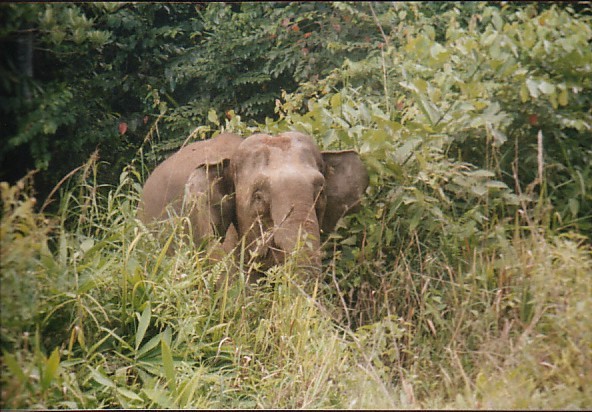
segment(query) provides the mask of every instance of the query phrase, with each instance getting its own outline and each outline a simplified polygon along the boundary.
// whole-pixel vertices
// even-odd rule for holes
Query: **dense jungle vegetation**
[[[592,409],[592,28],[590,3],[346,2],[145,4],[89,3],[0,5],[2,144],[0,148],[1,221],[0,408],[373,408]],[[361,211],[344,219],[337,232],[324,237],[323,277],[311,288],[304,288],[290,264],[269,270],[266,281],[248,291],[242,279],[219,291],[215,281],[234,264],[231,257],[210,265],[201,246],[187,243],[173,255],[135,217],[142,184],[156,165],[185,142],[210,138],[225,129],[243,135],[297,130],[310,134],[323,149],[357,149],[367,166],[371,181]],[[173,237],[186,237],[180,224]]]

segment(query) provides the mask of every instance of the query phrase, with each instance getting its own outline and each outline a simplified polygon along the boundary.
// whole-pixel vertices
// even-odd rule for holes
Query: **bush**
[[[333,70],[323,66],[326,74],[300,84],[295,92],[285,91],[273,105],[276,115],[257,122],[258,114],[201,107],[199,127],[190,127],[191,113],[164,105],[159,120],[188,139],[204,138],[223,128],[246,135],[258,131],[273,133],[294,129],[310,134],[323,149],[358,149],[369,169],[370,183],[363,209],[325,239],[324,278],[307,292],[300,287],[289,264],[270,269],[265,283],[248,289],[242,277],[218,291],[214,285],[233,262],[206,263],[205,250],[188,242],[172,256],[164,254],[165,244],[187,235],[177,220],[171,222],[175,229],[167,239],[155,239],[134,216],[147,157],[154,161],[180,143],[168,139],[123,169],[117,184],[102,185],[95,156],[61,183],[56,214],[35,210],[31,183],[2,184],[2,285],[2,331],[2,408],[152,408],[366,408],[524,408],[550,405],[557,408],[588,408],[592,403],[587,345],[590,340],[590,209],[588,183],[590,148],[585,138],[590,128],[590,18],[565,6],[447,5],[326,3],[303,6],[302,18],[259,27],[256,19],[295,10],[295,5],[212,5],[199,10],[205,26],[203,58],[211,57],[217,40],[229,38],[227,52],[244,40],[226,29],[231,22],[259,34],[248,41],[274,44],[257,30],[280,37],[287,57],[300,47],[295,37],[319,21],[317,44],[330,44],[329,25],[359,19],[342,29],[355,38],[357,27],[374,27],[374,37],[362,47],[344,44],[341,50],[360,51]],[[175,61],[178,85],[208,74],[202,71],[186,78],[180,74],[192,66],[184,55]],[[121,18],[135,7],[112,8]],[[161,130],[155,127],[141,138],[148,141]],[[150,94],[156,109],[160,91]],[[319,46],[317,57],[331,55]],[[306,78],[304,65],[294,72]],[[266,85],[262,77],[250,84]]]

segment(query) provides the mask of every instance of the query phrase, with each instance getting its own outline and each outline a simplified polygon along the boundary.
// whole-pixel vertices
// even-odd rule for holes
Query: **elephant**
[[[199,241],[210,235],[221,236],[234,232],[230,237],[244,239],[245,250],[259,262],[262,270],[284,263],[287,256],[300,247],[303,252],[298,255],[297,266],[320,273],[320,234],[332,231],[341,217],[358,210],[363,195],[369,183],[367,171],[358,154],[352,150],[321,152],[311,137],[303,133],[291,131],[273,136],[261,133],[252,135],[244,139],[234,134],[226,133],[206,141],[194,143],[182,149],[157,167],[145,183],[141,205],[143,221],[162,217],[167,204],[173,204],[177,211],[188,214],[192,226],[194,240]],[[193,207],[184,209],[190,203]]]
[[[167,218],[167,206],[171,206],[176,214],[180,216],[187,214],[190,219],[193,238],[196,243],[209,236],[223,235],[234,219],[234,203],[232,199],[232,186],[227,186],[228,178],[220,178],[219,173],[229,161],[230,157],[244,139],[234,133],[223,133],[211,139],[192,143],[182,148],[164,161],[150,174],[143,187],[138,214],[139,218],[145,223]],[[210,204],[190,206],[190,199],[197,203],[206,201]]]

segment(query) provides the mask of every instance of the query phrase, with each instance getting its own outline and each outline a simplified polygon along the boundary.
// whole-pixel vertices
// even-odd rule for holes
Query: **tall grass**
[[[98,167],[93,158],[61,187],[59,213],[50,216],[34,211],[35,201],[28,178],[11,187],[2,182],[1,281],[2,408],[543,408],[591,408],[592,350],[592,261],[588,240],[575,234],[555,235],[542,227],[525,225],[518,216],[514,224],[491,225],[488,244],[469,246],[459,258],[426,247],[417,234],[409,244],[400,245],[394,261],[376,259],[359,263],[354,270],[372,272],[373,282],[362,282],[352,296],[342,294],[336,272],[344,272],[343,257],[337,246],[326,265],[323,279],[304,287],[290,264],[270,270],[262,283],[248,287],[241,273],[223,288],[215,287],[220,277],[226,275],[234,263],[231,257],[213,264],[203,257],[207,251],[193,245],[179,221],[169,236],[156,237],[135,218],[140,178],[132,167],[123,171],[118,187],[98,187],[95,177]],[[179,246],[174,254],[165,254],[165,243],[175,241]]]

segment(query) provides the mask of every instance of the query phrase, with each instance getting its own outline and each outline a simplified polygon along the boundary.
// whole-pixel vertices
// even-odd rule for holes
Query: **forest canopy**
[[[590,343],[592,339],[592,46],[592,15],[589,3],[455,2],[369,2],[105,3],[7,3],[0,6],[2,144],[0,148],[0,183],[2,191],[1,287],[1,408],[365,408],[588,408],[592,407]],[[259,132],[275,134],[289,130],[307,133],[324,150],[354,149],[361,155],[371,180],[360,212],[346,218],[335,233],[324,237],[323,277],[311,295],[299,288],[289,265],[269,270],[267,285],[248,293],[242,281],[219,292],[212,286],[232,262],[209,265],[199,244],[182,248],[172,257],[136,218],[142,185],[156,165],[184,144],[229,131],[245,136]]]

